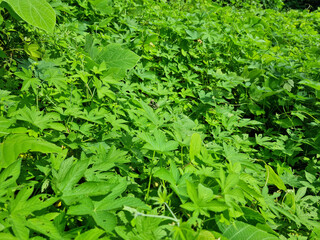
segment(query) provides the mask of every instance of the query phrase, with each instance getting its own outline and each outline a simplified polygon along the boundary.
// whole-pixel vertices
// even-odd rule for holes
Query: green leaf
[[[14,185],[20,174],[21,160],[17,161],[16,161],[11,164],[0,173],[0,193],[4,193],[3,190]],[[0,195],[1,197],[1,194]]]
[[[304,80],[299,82],[299,84],[305,85],[310,87],[318,91],[320,90],[320,83],[315,81],[310,80],[308,79],[309,80]]]
[[[224,224],[218,223],[219,228],[222,232],[224,237],[226,237],[230,240],[257,240],[255,239],[264,240],[279,240],[279,238],[260,229],[256,227],[239,221],[235,221],[234,223],[228,226]]]
[[[269,165],[265,165],[266,171],[266,175],[267,183],[276,185],[279,189],[284,190],[284,191],[287,190],[287,189],[282,180],[274,171]]]
[[[54,86],[59,90],[61,91],[66,89],[67,87],[67,83],[63,73],[57,68],[51,67],[44,72],[41,78],[42,79],[46,81],[47,81],[49,86]]]
[[[163,180],[168,182],[173,185],[177,184],[176,183],[175,179],[174,178],[170,172],[167,169],[161,168],[154,173],[154,177],[157,177]]]
[[[194,157],[199,154],[200,154],[202,141],[201,138],[200,134],[196,133],[194,133],[191,137],[190,145],[190,149],[189,154],[191,162],[192,161],[194,161]]]
[[[0,233],[0,239],[9,240],[18,240],[20,239],[16,237],[9,233]]]
[[[223,188],[223,192],[226,193],[236,186],[238,183],[239,179],[239,175],[234,173],[232,173],[228,175],[224,186]]]
[[[113,231],[117,223],[117,219],[115,215],[112,213],[108,211],[99,211],[93,213],[92,216],[97,224],[99,226],[103,228],[106,232],[110,232]]]
[[[28,151],[35,151],[43,153],[59,153],[63,150],[59,147],[42,139],[30,137],[24,134],[14,134],[7,137],[4,142],[0,144],[0,168],[5,168],[15,161],[19,155],[19,154],[24,153]]]
[[[24,20],[28,23],[39,28],[44,30],[50,33],[53,32],[56,20],[56,15],[50,4],[45,0],[5,0],[18,15]]]
[[[24,217],[18,214],[11,214],[9,218],[9,222],[11,223],[13,232],[18,239],[21,240],[28,240],[29,238],[29,230],[26,226],[26,221]]]
[[[248,207],[241,207],[241,209],[244,214],[245,219],[255,221],[262,223],[265,223],[266,221],[265,219],[259,212],[252,209]]]
[[[40,216],[35,217],[37,218],[32,218],[27,220],[27,226],[35,231],[40,233],[50,238],[51,239],[63,240],[64,239],[59,230],[55,225],[53,221],[57,215],[60,213],[48,213],[48,214]]]
[[[98,51],[91,42],[91,46],[88,47],[90,57],[88,56],[86,60],[87,62],[87,68],[91,69],[95,66],[97,67],[104,62],[108,70],[106,71],[102,80],[103,82],[111,80],[120,80],[126,75],[126,71],[134,67],[137,63],[140,57],[133,52],[129,50],[122,48],[120,44],[110,44],[102,49],[98,54]],[[90,42],[87,44],[90,45]]]
[[[98,228],[93,228],[95,229],[91,229],[85,232],[80,235],[79,235],[74,239],[77,240],[95,240],[100,239],[100,236],[105,233],[104,231]]]
[[[61,192],[66,193],[70,191],[79,180],[83,177],[84,173],[86,170],[89,163],[88,159],[78,161],[73,165],[72,166],[73,160],[72,158],[65,160],[61,165],[58,173],[55,177],[55,182],[57,187]]]
[[[147,143],[143,147],[149,150],[158,152],[163,153],[169,153],[169,152],[177,149],[178,145],[179,144],[175,141],[167,141],[165,134],[163,131],[156,129],[155,129],[152,136],[149,134],[145,132],[142,133],[138,136],[142,139]]]
[[[89,1],[94,8],[99,11],[105,14],[111,14],[112,12],[112,0],[89,0]]]
[[[104,61],[105,62],[107,67],[112,68],[116,68],[129,69],[133,68],[136,64],[140,57],[133,52],[129,50],[125,49],[122,48],[120,44],[111,44],[107,46],[100,52],[95,60],[100,64]]]
[[[189,198],[191,199],[193,203],[189,202],[181,205],[181,207],[193,212],[197,216],[199,213],[206,216],[209,216],[208,211],[219,212],[225,211],[228,207],[225,202],[220,201],[216,200],[211,200],[215,197],[211,189],[206,187],[201,184],[198,184],[198,192],[197,190],[193,183],[187,181],[187,189]]]
[[[27,187],[25,187],[19,191],[19,192],[15,198],[15,199],[11,201],[9,207],[11,215],[12,214],[18,214],[21,216],[27,216],[33,212],[36,211],[46,208],[49,206],[53,205],[58,199],[59,198],[50,197],[49,195],[45,194],[39,194],[29,198],[33,192],[34,188],[31,186]]]
[[[144,102],[143,101],[139,101],[140,104],[143,109],[143,116],[144,116],[154,124],[157,126],[161,126],[163,123],[154,112],[154,110]]]
[[[205,230],[201,230],[197,239],[195,240],[214,240],[216,239],[213,233],[209,231]]]
[[[41,129],[42,130],[46,128],[48,128],[54,123],[59,120],[59,115],[56,113],[46,113],[43,111],[39,111],[35,108],[37,107],[32,106],[31,109],[27,107],[18,110],[15,114],[17,120],[26,121]],[[55,125],[52,126],[55,127]]]
[[[15,75],[23,80],[24,80],[21,90],[22,91],[28,91],[31,86],[33,90],[33,92],[37,94],[37,89],[40,84],[41,84],[40,79],[36,78],[33,77],[33,74],[31,69],[28,69],[22,68],[23,72],[16,72]]]
[[[4,51],[0,50],[0,58],[7,58],[7,56]],[[0,24],[1,26],[1,21],[2,17],[0,14]]]
[[[195,203],[198,202],[199,198],[198,200],[198,195],[196,187],[192,182],[188,181],[186,182],[187,186],[187,190],[189,198]]]

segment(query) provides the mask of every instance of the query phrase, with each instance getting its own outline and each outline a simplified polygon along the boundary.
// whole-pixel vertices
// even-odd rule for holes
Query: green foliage
[[[23,19],[23,20],[32,25],[42,29],[48,32],[53,32],[56,20],[56,15],[53,9],[50,5],[46,0],[26,0],[22,1],[16,0],[5,0],[3,1],[7,2],[17,15]]]
[[[52,0],[44,6],[54,9],[57,20],[54,34],[47,35],[30,24],[51,32],[54,25],[45,25],[46,19],[39,25],[28,20],[28,12],[20,7],[39,8],[43,1],[3,1],[0,12],[0,99],[0,239],[191,239],[319,239],[320,142],[319,83],[319,12],[279,11],[283,6],[282,1],[145,1]]]

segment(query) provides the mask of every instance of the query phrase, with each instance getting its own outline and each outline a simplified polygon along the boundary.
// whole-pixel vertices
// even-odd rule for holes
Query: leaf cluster
[[[253,6],[246,8],[219,5],[211,1],[151,1],[52,0],[48,3],[54,9],[57,19],[53,35],[18,21],[2,7],[0,12],[5,21],[0,22],[0,57],[4,64],[0,68],[0,139],[0,239],[136,239],[316,239],[320,237],[319,206],[320,139],[319,86],[319,12],[279,11]]]

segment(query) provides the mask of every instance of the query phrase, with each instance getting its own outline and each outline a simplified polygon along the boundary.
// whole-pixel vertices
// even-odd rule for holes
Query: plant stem
[[[147,193],[145,197],[145,202],[149,197],[149,196],[151,185],[152,173],[153,167],[151,167],[149,178],[148,186]],[[155,150],[153,153],[152,163],[153,163],[155,156]]]

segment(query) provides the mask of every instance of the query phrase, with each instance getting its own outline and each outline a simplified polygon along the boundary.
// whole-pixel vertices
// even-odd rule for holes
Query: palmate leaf
[[[55,12],[49,3],[45,0],[5,0],[18,15],[24,20],[28,23],[39,28],[44,30],[48,32],[53,32],[56,20],[56,16]]]
[[[185,173],[181,176],[179,171],[174,161],[170,161],[170,171],[164,168],[161,168],[154,173],[154,177],[157,177],[161,179],[170,183],[170,186],[173,190],[179,197],[182,203],[184,203],[188,200],[188,196],[186,184],[186,180],[189,179],[190,175],[189,173]]]
[[[3,192],[5,195],[5,191],[2,191],[5,189],[14,185],[20,174],[21,160],[17,161],[16,161],[6,168],[0,173],[0,198]]]
[[[45,215],[35,217],[27,220],[26,224],[29,228],[46,236],[52,239],[62,240],[66,239],[66,238],[62,236],[61,232],[59,230],[55,225],[53,221],[59,214],[60,213],[56,213],[52,212],[54,213],[49,213]]]
[[[28,69],[22,68],[23,72],[16,72],[15,75],[23,80],[24,80],[21,90],[24,91],[28,91],[31,86],[35,94],[37,91],[37,87],[41,84],[40,79],[36,78],[33,77],[33,74],[31,69]]]
[[[150,210],[149,209],[146,204],[145,204],[139,199],[133,197],[129,197],[119,198],[120,195],[125,191],[127,187],[127,181],[123,178],[116,178],[119,180],[110,180],[107,182],[101,182],[104,186],[108,188],[108,192],[99,192],[104,195],[108,194],[106,197],[99,201],[93,201],[90,197],[89,199],[90,194],[83,193],[82,198],[78,200],[77,204],[69,207],[68,214],[71,215],[91,215],[95,221],[98,226],[102,227],[105,231],[110,232],[114,229],[117,223],[117,219],[113,211],[123,208],[125,206],[138,208],[146,210]],[[84,184],[84,183],[79,186]]]
[[[0,233],[0,239],[13,240],[20,240],[18,238],[9,233]]]
[[[235,221],[234,223],[228,226],[224,224],[217,222],[219,228],[223,234],[223,236],[229,239],[230,240],[257,240],[255,239],[264,240],[280,240],[277,236],[270,234],[254,226],[239,221]]]
[[[95,229],[91,229],[85,232],[80,235],[79,235],[74,239],[77,240],[95,240],[100,239],[100,237],[103,233],[104,235],[104,231],[98,228],[93,228]]]
[[[89,0],[89,1],[93,7],[94,8],[98,11],[104,13],[104,14],[108,14],[112,13],[112,0]]]
[[[111,179],[107,181],[90,181],[79,184],[78,183],[85,173],[87,169],[89,163],[89,159],[85,159],[74,163],[72,157],[63,161],[58,172],[53,172],[54,177],[52,182],[54,191],[61,196],[62,200],[68,205],[74,204],[79,201],[83,198],[86,197],[101,196],[109,194],[119,189],[119,182],[123,182],[120,177],[115,176]],[[124,188],[122,191],[124,191],[126,186],[126,182]]]
[[[75,185],[83,176],[85,171],[86,171],[88,164],[89,164],[88,159],[79,161],[75,163],[73,158],[69,158],[65,160],[64,160],[61,164],[58,172],[54,171],[53,174],[54,178],[53,179],[53,183],[56,192],[60,192],[61,193],[66,192],[72,189]]]
[[[209,217],[210,216],[208,212],[208,211],[219,212],[225,211],[228,207],[226,203],[222,201],[214,200],[213,200],[215,196],[214,195],[211,189],[206,187],[201,184],[198,184],[198,190],[196,187],[192,182],[188,181],[187,182],[187,189],[188,195],[192,202],[188,202],[184,204],[181,205],[181,207],[194,212],[195,216],[198,216],[199,214],[204,215]]]
[[[49,195],[45,194],[39,194],[34,196],[30,198],[30,196],[33,194],[34,188],[31,186],[27,187],[25,187],[19,191],[19,192],[15,198],[15,199],[10,202],[9,206],[10,214],[12,215],[17,214],[21,216],[26,216],[34,212],[48,207],[49,206],[54,204],[58,199],[59,198],[50,197]]]
[[[50,67],[45,71],[41,77],[43,80],[47,81],[49,86],[55,86],[59,91],[63,90],[67,88],[67,83],[63,73],[57,68],[53,67]]]
[[[201,138],[200,134],[196,133],[194,133],[191,137],[190,145],[190,149],[189,154],[191,162],[192,161],[194,161],[195,156],[199,154],[200,154],[202,141]]]
[[[8,219],[11,224],[14,235],[19,239],[24,240],[28,240],[29,238],[29,234],[30,230],[24,225],[26,225],[26,221],[24,217],[18,214],[11,214]]]
[[[85,196],[99,196],[108,194],[115,186],[115,184],[110,184],[107,182],[85,182],[74,188],[68,191],[65,191],[62,196],[62,200],[67,204],[69,205],[77,201]]]
[[[178,115],[172,124],[173,130],[174,133],[172,135],[175,140],[182,146],[187,146],[190,144],[191,138],[191,137],[195,131],[191,130],[197,127],[197,124],[188,117],[185,115]]]
[[[163,124],[163,120],[159,119],[157,115],[155,113],[153,109],[144,102],[143,101],[139,101],[140,104],[143,110],[144,111],[141,111],[142,114],[155,125],[157,126],[161,126]]]
[[[10,201],[8,205],[9,213],[10,214],[8,218],[11,224],[13,232],[18,239],[29,239],[29,229],[27,228],[27,224],[26,217],[36,211],[44,209],[54,204],[59,198],[53,198],[46,194],[39,194],[34,196],[30,198],[34,191],[34,186],[26,186],[21,189],[15,197],[15,198]]]
[[[163,133],[161,130],[155,129],[153,133],[153,136],[145,132],[142,133],[138,136],[142,139],[147,143],[143,147],[149,150],[154,151],[161,153],[170,153],[170,151],[176,150],[178,146],[178,143],[175,141],[167,141],[164,131]]]
[[[35,106],[30,108],[26,107],[23,108],[18,110],[15,114],[15,116],[17,120],[26,121],[41,129],[42,130],[46,128],[59,128],[58,131],[61,128],[64,129],[64,126],[62,124],[55,122],[61,119],[60,118],[59,114],[55,113],[46,113],[45,115],[44,111],[38,111]]]
[[[29,137],[28,135],[24,134],[14,134],[7,137],[4,142],[0,144],[0,169],[8,167],[12,163],[16,160],[20,153],[24,153],[28,151],[35,151],[43,153],[61,153],[62,149],[52,143],[46,141],[42,139],[38,138]]]
[[[140,57],[133,52],[127,49],[123,49],[120,44],[110,44],[99,51],[94,45],[93,40],[88,36],[85,50],[89,53],[86,57],[86,67],[91,70],[95,67],[99,67],[103,62],[107,68],[104,74],[103,79],[104,82],[107,82],[111,80],[120,80],[126,75],[126,71],[134,67],[137,63]]]

